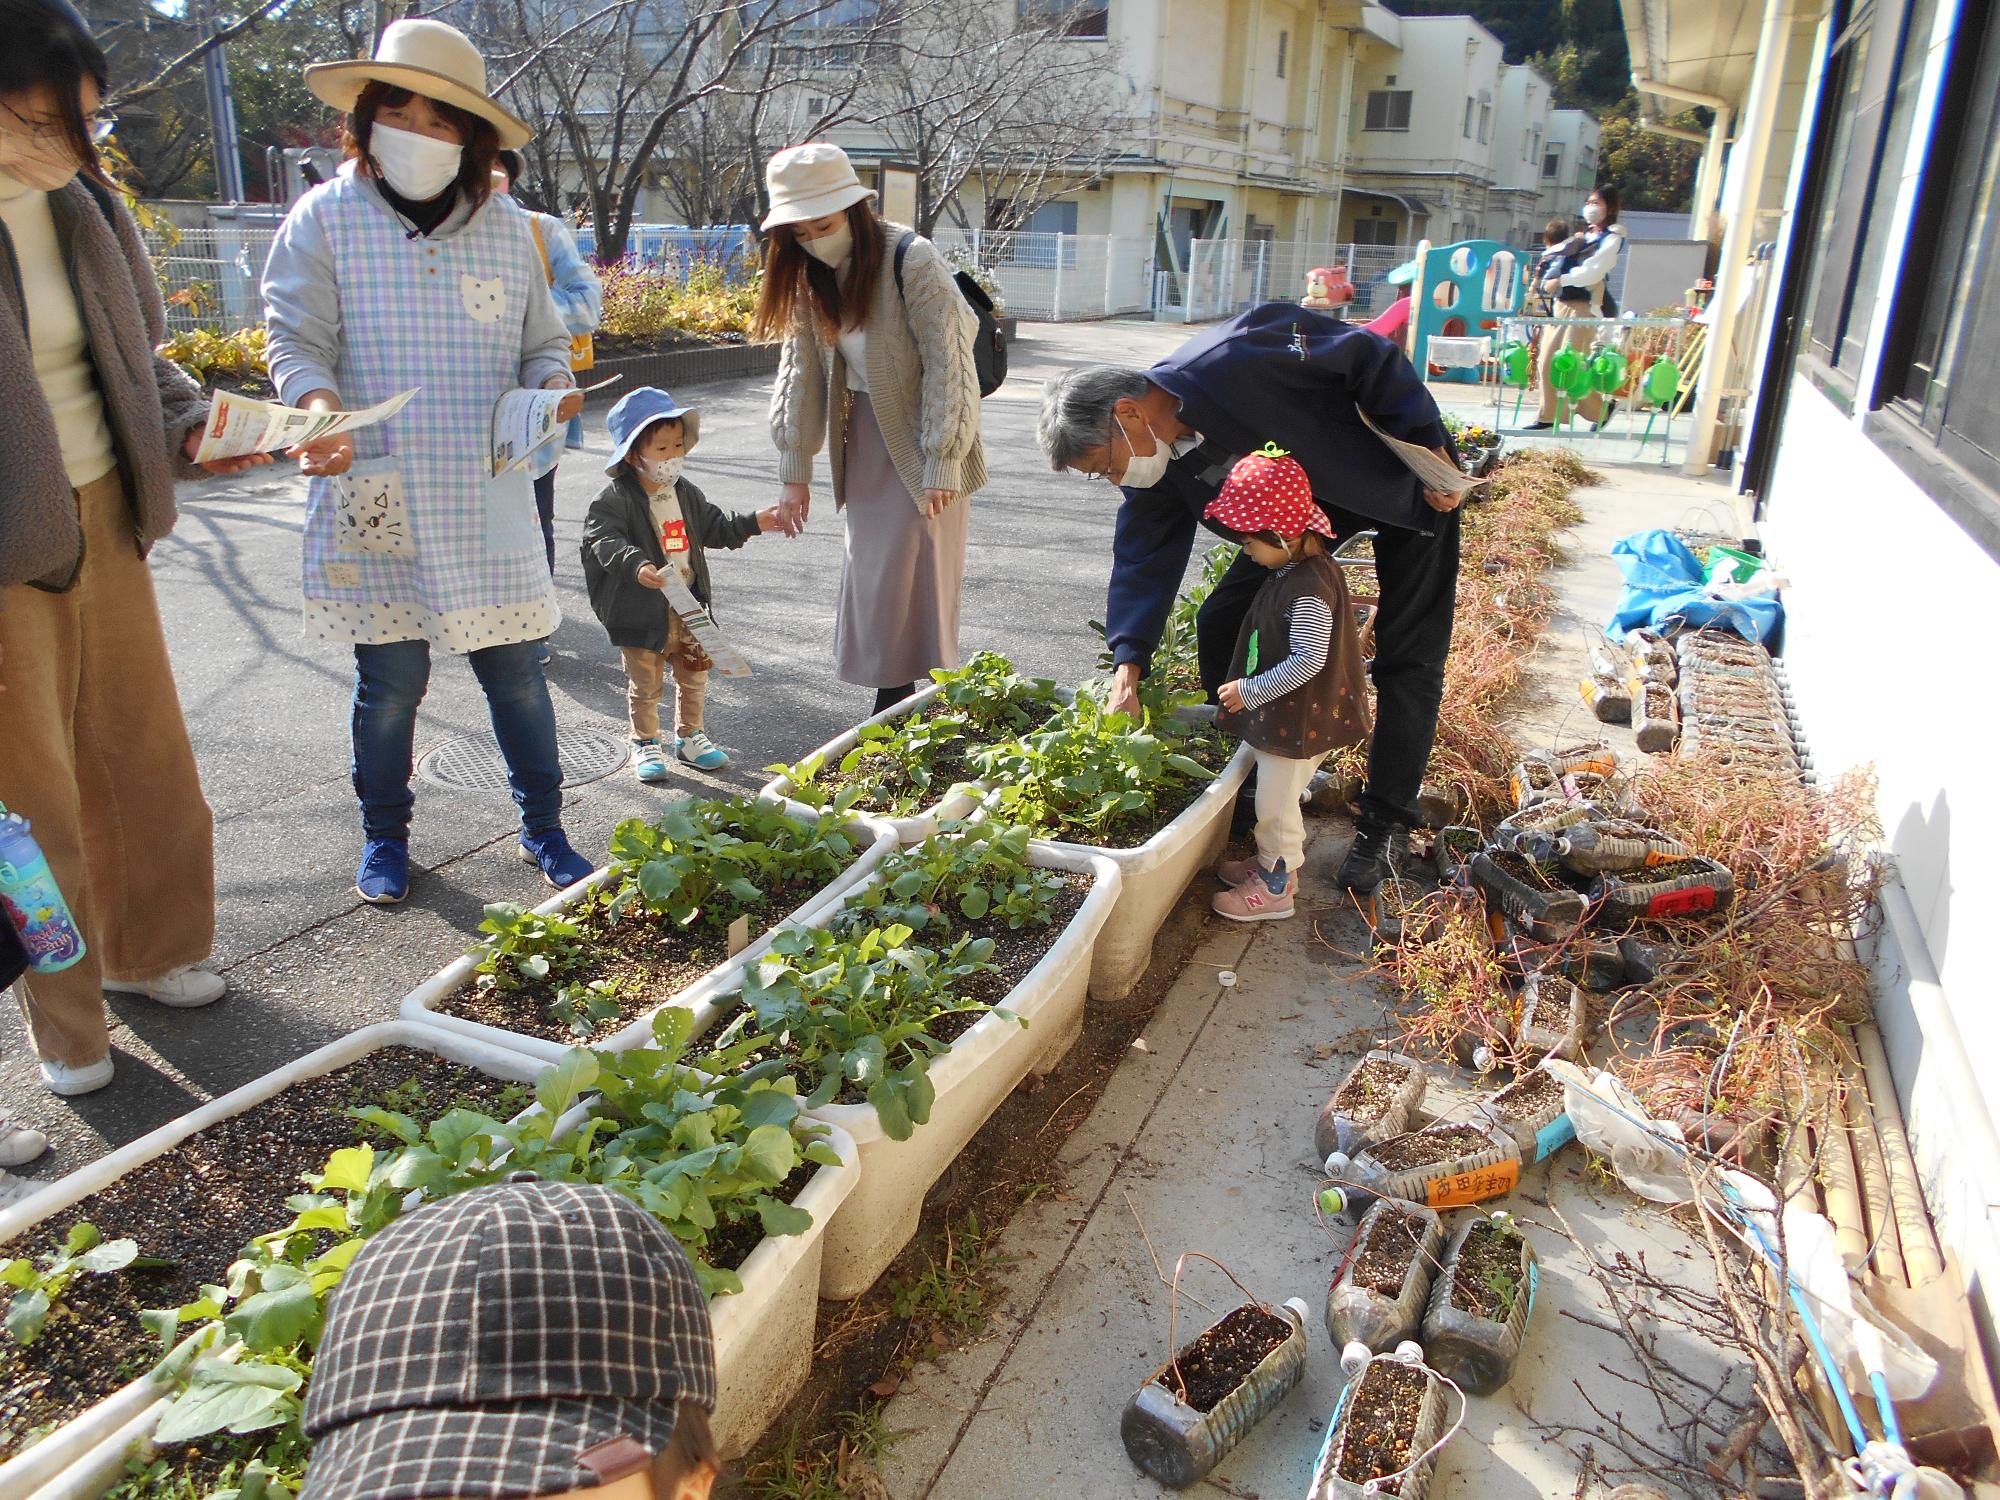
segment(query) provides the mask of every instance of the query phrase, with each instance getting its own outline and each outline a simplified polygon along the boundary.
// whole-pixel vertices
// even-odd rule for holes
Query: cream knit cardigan
[[[962,498],[983,487],[987,477],[980,437],[980,396],[973,350],[978,321],[956,286],[951,269],[929,240],[917,236],[906,251],[900,314],[893,250],[905,228],[884,222],[887,245],[865,328],[868,393],[888,452],[915,505],[927,489],[951,490]],[[827,438],[831,411],[833,439],[830,450],[836,501],[844,503],[844,441],[848,394],[845,362],[831,338],[823,340],[808,309],[802,306],[784,343],[769,408],[772,437],[780,456],[780,482],[811,483],[815,456]]]

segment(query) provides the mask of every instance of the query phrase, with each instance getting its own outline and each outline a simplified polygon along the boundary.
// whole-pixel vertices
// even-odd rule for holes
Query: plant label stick
[[[724,677],[746,677],[752,674],[748,663],[725,638],[706,607],[700,604],[672,569],[664,572],[664,589],[669,605],[693,634],[697,643],[714,664],[714,670]]]

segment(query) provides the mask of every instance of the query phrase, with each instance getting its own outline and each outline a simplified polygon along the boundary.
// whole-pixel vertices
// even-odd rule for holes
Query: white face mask
[[[664,488],[677,482],[683,470],[684,456],[665,459],[639,459],[638,468],[643,478],[656,488]]]
[[[1603,209],[1599,204],[1592,202],[1585,205],[1583,211],[1583,217],[1588,224],[1595,226],[1601,223],[1604,215]]]
[[[1129,455],[1120,482],[1121,487],[1147,489],[1153,487],[1164,477],[1171,456],[1168,444],[1160,438],[1147,421],[1146,427],[1155,442],[1152,454],[1141,455],[1132,447],[1130,437],[1119,427],[1119,434],[1125,437]]]
[[[10,132],[0,136],[0,170],[31,189],[45,192],[59,190],[79,173],[79,165],[67,147],[38,139],[27,140]]]
[[[814,239],[800,241],[802,248],[815,259],[831,267],[836,267],[846,262],[851,254],[853,241],[851,225],[844,222],[831,232]]]
[[[426,202],[437,197],[452,185],[460,170],[464,146],[377,123],[370,134],[370,153],[388,185],[398,194],[411,202]]]

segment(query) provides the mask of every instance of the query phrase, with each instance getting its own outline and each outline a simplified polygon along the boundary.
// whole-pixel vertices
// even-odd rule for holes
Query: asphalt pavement
[[[182,1013],[123,996],[110,1001],[118,1077],[107,1090],[76,1100],[59,1100],[43,1089],[15,1007],[0,1018],[0,1108],[51,1135],[53,1149],[26,1173],[50,1179],[359,1026],[393,1017],[403,994],[470,945],[486,901],[543,899],[548,890],[516,856],[514,808],[506,792],[418,784],[409,902],[389,909],[362,906],[351,885],[361,835],[349,775],[348,714],[352,655],[303,634],[298,586],[305,482],[275,467],[248,478],[182,486],[182,521],[151,559],[183,703],[216,822],[218,931],[214,957],[232,992],[214,1007]],[[1093,671],[1101,644],[1087,623],[1102,616],[1116,493],[1048,470],[1033,441],[1041,384],[1063,368],[1104,359],[1146,365],[1188,335],[1180,327],[1116,323],[1024,326],[1008,384],[983,404],[990,485],[974,497],[961,648],[1002,650],[1028,671],[1075,682]],[[711,680],[707,728],[733,762],[713,775],[679,765],[666,788],[644,788],[625,769],[567,788],[564,825],[581,851],[600,860],[615,823],[685,795],[754,790],[769,763],[794,760],[870,711],[872,693],[833,678],[830,647],[843,532],[821,466],[812,520],[801,539],[766,536],[711,558],[718,622],[754,666],[749,680]],[[560,728],[624,740],[623,673],[584,596],[578,549],[584,512],[604,483],[603,408],[588,413],[586,451],[567,454],[558,476],[557,581],[564,615],[548,672]],[[776,499],[776,462],[765,419],[767,380],[709,384],[688,393],[703,411],[702,440],[686,472],[723,509],[755,509]],[[491,745],[484,703],[466,662],[439,655],[418,727],[418,755],[453,741]],[[172,860],[176,851],[159,847],[138,857]]]

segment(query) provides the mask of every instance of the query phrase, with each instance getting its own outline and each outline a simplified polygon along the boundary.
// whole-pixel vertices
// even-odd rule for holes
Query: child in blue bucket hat
[[[660,725],[660,704],[669,671],[675,688],[673,753],[697,769],[714,770],[726,765],[729,756],[706,735],[702,716],[710,661],[663,593],[670,569],[702,605],[712,607],[707,547],[738,548],[759,532],[788,530],[775,505],[755,513],[724,514],[681,474],[685,457],[698,442],[700,414],[657,387],[640,387],[626,394],[610,411],[606,424],[614,447],[605,468],[613,479],[588,510],[580,553],[591,607],[622,655],[626,679],[634,774],[642,783],[664,782],[668,772]]]

